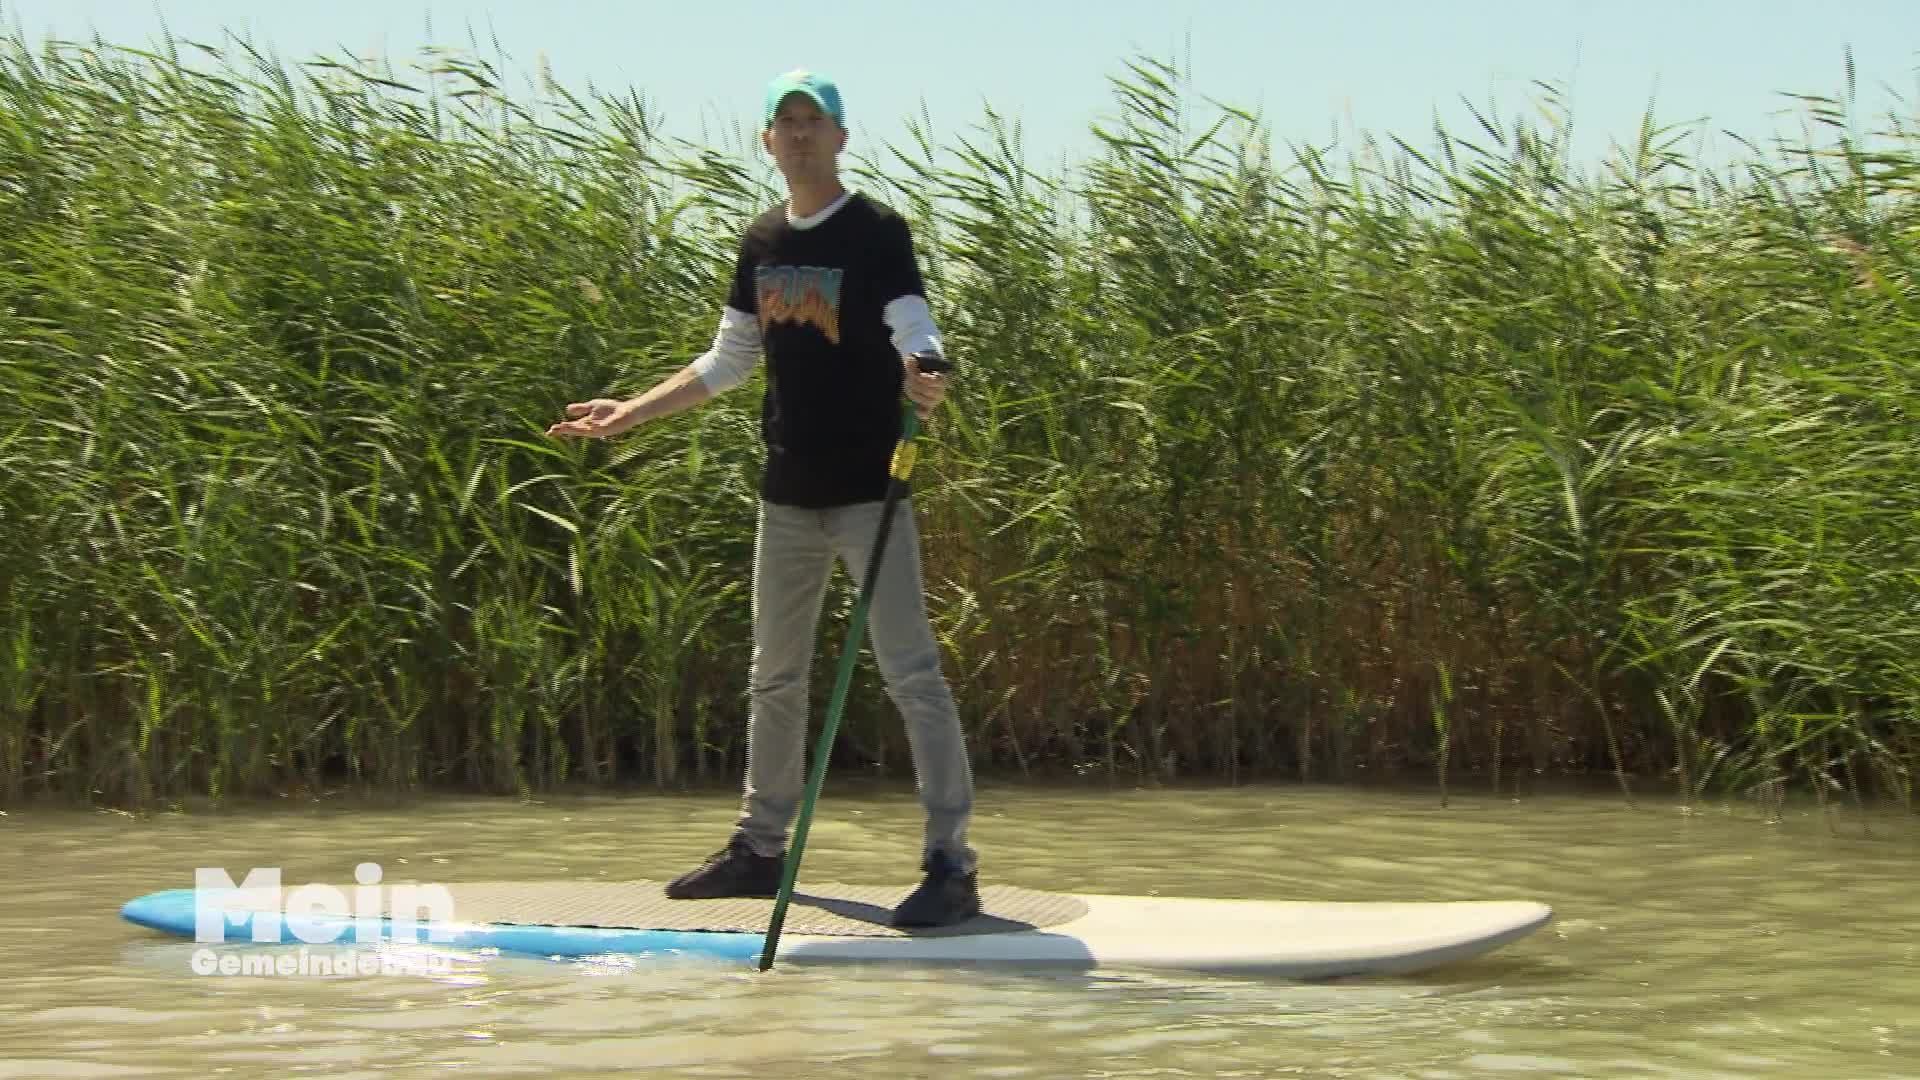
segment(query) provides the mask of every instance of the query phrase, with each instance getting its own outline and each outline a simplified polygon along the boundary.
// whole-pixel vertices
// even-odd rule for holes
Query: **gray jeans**
[[[752,606],[754,643],[749,676],[750,705],[748,763],[739,829],[754,849],[764,855],[781,855],[804,792],[810,672],[821,604],[837,558],[848,569],[854,588],[864,581],[883,503],[873,502],[821,511],[762,502],[756,540]],[[978,861],[965,836],[972,810],[973,779],[957,708],[940,667],[940,651],[925,608],[917,531],[910,497],[899,501],[869,608],[869,639],[889,696],[903,717],[926,821],[922,853],[939,850],[966,872]]]

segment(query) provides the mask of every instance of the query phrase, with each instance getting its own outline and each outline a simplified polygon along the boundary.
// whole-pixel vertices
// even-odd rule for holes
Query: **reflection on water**
[[[1315,985],[1132,973],[1065,974],[856,966],[778,967],[767,973],[711,961],[553,960],[450,951],[445,962],[369,978],[195,975],[192,943],[161,938],[119,920],[118,905],[147,890],[191,886],[194,866],[281,867],[286,882],[348,881],[357,862],[380,862],[391,881],[668,877],[719,846],[733,806],[730,793],[521,802],[437,799],[402,808],[274,807],[139,819],[120,814],[17,810],[0,819],[0,844],[15,887],[0,923],[0,1077],[229,1076],[612,1075],[895,1077],[1642,1076],[1920,1076],[1920,822],[1894,815],[1833,825],[1812,811],[1769,825],[1743,809],[1694,810],[1587,795],[1506,800],[1455,795],[1446,810],[1431,795],[1288,787],[1167,791],[987,789],[977,833],[985,882],[1089,892],[1343,900],[1539,899],[1556,907],[1555,924],[1489,958],[1420,976]],[[813,830],[802,879],[910,885],[920,822],[911,794],[830,783]]]

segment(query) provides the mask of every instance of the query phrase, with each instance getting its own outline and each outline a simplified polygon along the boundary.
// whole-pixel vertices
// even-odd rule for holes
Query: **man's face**
[[[821,181],[831,178],[835,171],[837,156],[844,147],[847,135],[813,100],[803,93],[791,93],[782,101],[771,123],[763,133],[764,145],[789,181],[802,180]]]

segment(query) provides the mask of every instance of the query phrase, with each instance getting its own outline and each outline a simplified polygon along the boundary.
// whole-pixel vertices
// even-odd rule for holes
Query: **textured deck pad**
[[[703,900],[667,899],[662,882],[551,881],[448,883],[457,922],[765,934],[775,902],[771,899],[736,898]],[[1047,928],[1084,916],[1088,906],[1077,897],[997,885],[981,887],[982,914],[957,926],[903,930],[889,926],[890,911],[910,890],[904,888],[812,883],[797,887],[786,913],[782,934],[897,937],[997,933]]]

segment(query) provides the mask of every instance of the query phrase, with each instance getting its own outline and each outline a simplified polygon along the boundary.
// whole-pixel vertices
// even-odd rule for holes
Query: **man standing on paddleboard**
[[[820,607],[836,557],[862,580],[890,480],[889,463],[903,427],[899,401],[903,390],[924,418],[945,399],[945,378],[919,371],[914,353],[943,353],[906,221],[891,209],[842,185],[838,160],[848,138],[841,96],[831,79],[796,70],[774,78],[766,89],[762,141],[787,181],[789,199],[758,216],[745,232],[714,344],[705,354],[640,397],[570,404],[549,435],[605,438],[702,403],[744,382],[763,355],[769,368],[761,424],[766,449],[753,571],[753,628],[747,768],[742,808],[728,846],[666,888],[673,898],[772,897],[779,890],[789,829],[802,799],[809,669]],[[977,859],[967,839],[974,787],[963,732],[927,615],[913,506],[903,498],[887,541],[871,601],[870,639],[890,697],[903,715],[926,819],[919,887],[892,912],[896,926],[945,926],[978,914]]]

